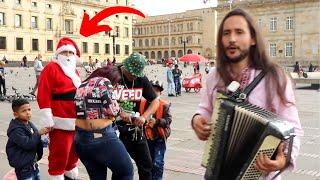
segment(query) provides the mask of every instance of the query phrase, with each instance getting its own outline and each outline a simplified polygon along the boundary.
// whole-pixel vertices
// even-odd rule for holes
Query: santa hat
[[[57,55],[64,51],[72,51],[79,59],[80,57],[80,52],[78,47],[75,42],[71,39],[67,37],[64,37],[60,39],[57,46],[56,52],[55,54]]]

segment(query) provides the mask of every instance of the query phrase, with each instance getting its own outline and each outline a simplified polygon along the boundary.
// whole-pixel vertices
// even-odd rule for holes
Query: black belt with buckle
[[[70,92],[59,94],[52,94],[52,99],[55,100],[60,100],[71,101],[71,100],[73,101],[75,97],[76,91],[72,91]]]

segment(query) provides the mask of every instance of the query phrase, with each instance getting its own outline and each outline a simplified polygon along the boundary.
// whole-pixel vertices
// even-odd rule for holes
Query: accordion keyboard
[[[259,178],[262,174],[262,173],[254,168],[254,165],[256,161],[257,156],[261,153],[262,153],[268,156],[267,157],[271,158],[271,157],[274,153],[277,147],[280,142],[280,139],[273,136],[267,136],[264,140],[262,144],[254,158],[251,162],[248,169],[247,170],[244,174],[241,180],[254,180],[259,179]]]

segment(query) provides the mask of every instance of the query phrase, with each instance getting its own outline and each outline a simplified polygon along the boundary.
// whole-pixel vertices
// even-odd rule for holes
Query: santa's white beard
[[[70,70],[71,71],[73,70],[74,71],[76,67],[76,58],[73,54],[73,56],[65,56],[60,54],[57,56],[57,60],[60,66],[62,66]]]
[[[77,58],[75,55],[71,56],[66,56],[59,54],[57,56],[57,62],[62,69],[65,74],[66,75],[71,78],[75,87],[79,87],[81,83],[81,82],[80,78],[76,72],[76,68]]]

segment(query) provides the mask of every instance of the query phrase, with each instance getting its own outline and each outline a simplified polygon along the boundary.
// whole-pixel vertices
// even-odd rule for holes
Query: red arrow
[[[80,34],[86,37],[87,37],[100,32],[103,31],[109,31],[113,29],[108,25],[98,25],[99,22],[104,19],[112,15],[119,13],[129,13],[138,15],[142,17],[145,17],[145,15],[140,11],[133,8],[128,7],[124,6],[112,6],[114,7],[110,7],[103,10],[97,14],[90,20],[89,21],[89,16],[85,11],[84,14],[82,22],[80,29]]]

